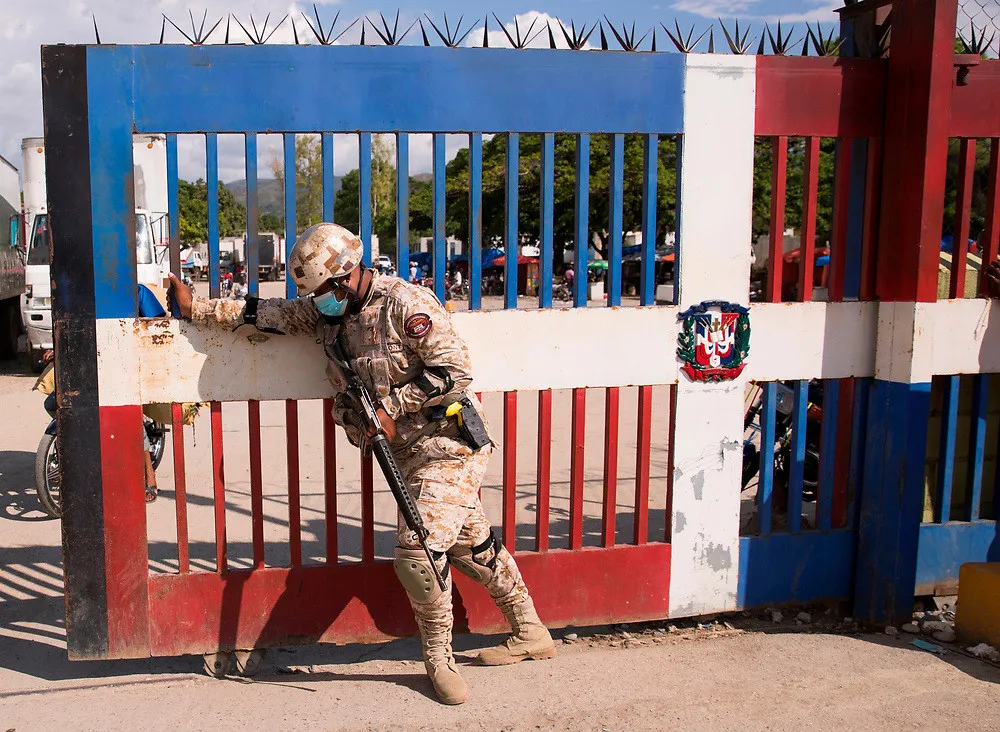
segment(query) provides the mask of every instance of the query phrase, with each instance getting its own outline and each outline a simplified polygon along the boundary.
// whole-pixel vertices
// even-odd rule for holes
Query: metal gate
[[[264,343],[186,323],[136,319],[131,134],[166,133],[173,269],[178,269],[178,135],[204,136],[212,295],[219,283],[219,135],[241,135],[246,159],[248,268],[256,291],[259,135],[282,133],[287,240],[296,234],[295,134],[320,134],[323,154],[323,217],[334,221],[334,134],[357,136],[361,237],[368,245],[372,234],[372,135],[391,134],[396,144],[398,270],[408,271],[408,151],[415,134],[432,134],[434,288],[443,301],[446,260],[447,135],[461,134],[468,148],[470,310],[452,315],[473,352],[477,389],[492,395],[503,415],[496,522],[524,572],[542,618],[552,626],[684,616],[780,602],[855,598],[857,618],[879,621],[900,617],[913,596],[931,375],[994,371],[1000,365],[981,333],[947,332],[950,312],[982,303],[926,303],[932,235],[944,137],[934,137],[929,162],[911,160],[905,141],[932,139],[937,110],[930,89],[898,83],[916,68],[943,89],[952,68],[939,60],[950,3],[899,0],[893,35],[896,58],[791,58],[763,56],[434,47],[266,46],[59,46],[42,48],[60,402],[59,434],[64,470],[64,555],[69,653],[77,659],[209,652],[296,642],[370,640],[414,632],[412,617],[388,562],[377,559],[378,482],[363,458],[357,485],[337,481],[346,460],[327,408],[321,423],[323,557],[316,563],[303,553],[301,401],[330,398],[321,352],[310,339],[274,338]],[[150,571],[149,535],[142,497],[141,404],[172,403],[176,557],[168,571]],[[677,356],[692,316],[719,307],[747,315],[750,358],[734,381],[691,379]],[[483,146],[496,134],[505,142],[503,310],[486,310],[483,299]],[[213,556],[194,562],[187,532],[195,491],[180,421],[180,402],[210,402],[211,446],[204,499],[214,530]],[[267,551],[262,466],[270,446],[261,436],[263,402],[278,402],[284,415],[288,554],[278,562]],[[249,566],[235,566],[229,558],[224,412],[247,420]],[[764,302],[749,303],[755,162],[762,145],[769,149],[772,204]],[[762,385],[761,458],[754,530],[740,537],[745,398],[751,382]],[[670,144],[677,167],[673,286],[657,304],[657,240],[665,230],[659,177],[662,145]],[[570,303],[553,299],[555,185],[572,187],[575,283]],[[826,155],[835,155],[828,298],[814,303],[818,175]],[[825,386],[815,518],[801,522],[810,379]],[[786,528],[775,525],[774,460],[778,381],[792,384]],[[783,239],[790,137],[802,159],[801,248],[795,273]],[[459,577],[456,586],[458,625],[480,633],[502,629],[502,619],[482,590]],[[525,195],[518,150],[526,136],[539,136],[538,231],[521,231],[518,214]],[[592,230],[607,230],[607,307],[588,307],[587,254]],[[590,221],[591,141],[607,135],[608,221]],[[629,261],[622,252],[626,167],[640,179],[642,245]],[[517,531],[526,500],[518,466],[518,425],[528,422],[535,469],[528,489],[534,526]],[[538,288],[529,301],[518,297],[518,249],[525,240],[538,241]],[[600,476],[587,469],[588,403],[596,393],[604,401]],[[635,470],[624,502],[619,467],[622,413],[634,427]],[[552,446],[561,433],[569,436],[566,493],[556,496]],[[341,508],[356,489],[359,517],[349,556],[343,556]],[[576,145],[572,172],[556,172],[557,136]],[[953,345],[949,355],[931,351],[927,327]],[[567,508],[558,543],[550,520],[557,500]],[[624,292],[626,266],[637,267],[635,298]],[[558,390],[569,390],[565,420],[554,416]],[[537,398],[537,421],[523,420],[525,397]],[[894,268],[887,251],[909,253],[915,260]],[[990,218],[987,253],[997,252],[995,217]],[[652,455],[663,455],[665,476],[651,475]],[[626,157],[626,143],[638,135],[641,155]],[[998,135],[994,126],[961,136]]]

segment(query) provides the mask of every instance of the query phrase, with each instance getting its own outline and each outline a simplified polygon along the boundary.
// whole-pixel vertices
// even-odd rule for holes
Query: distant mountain
[[[284,213],[284,188],[282,183],[276,179],[258,179],[258,202],[261,214],[269,213],[283,219]],[[230,182],[224,185],[241,203],[245,201],[247,185],[245,179]],[[335,192],[340,190],[342,178],[335,176],[334,185]]]

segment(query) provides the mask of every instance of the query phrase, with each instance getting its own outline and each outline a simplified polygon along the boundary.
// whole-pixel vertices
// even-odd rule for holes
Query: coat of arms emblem
[[[724,301],[704,301],[680,313],[678,317],[682,324],[678,338],[678,356],[683,362],[682,368],[693,381],[725,381],[738,377],[745,367],[750,345],[750,321],[748,308]]]

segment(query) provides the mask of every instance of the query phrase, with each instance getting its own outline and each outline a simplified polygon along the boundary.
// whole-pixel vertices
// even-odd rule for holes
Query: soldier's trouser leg
[[[439,699],[447,704],[460,704],[468,699],[468,689],[458,672],[452,653],[452,630],[453,622],[450,573],[445,552],[454,544],[474,503],[468,499],[469,486],[474,486],[470,493],[476,497],[488,460],[488,454],[473,456],[470,450],[456,444],[467,452],[467,460],[454,457],[444,452],[450,445],[439,440],[427,449],[403,458],[402,465],[424,523],[429,532],[428,545],[437,558],[436,564],[446,580],[447,592],[440,592],[415,534],[408,530],[400,517],[395,567],[400,580],[407,592],[421,635],[425,668]]]
[[[477,498],[477,506],[470,514],[455,544],[448,553],[453,566],[485,587],[510,625],[512,634],[499,646],[480,652],[479,662],[485,665],[504,665],[516,663],[522,660],[550,658],[555,655],[554,643],[548,631],[537,616],[533,603],[514,558],[502,544],[498,535],[491,528]]]

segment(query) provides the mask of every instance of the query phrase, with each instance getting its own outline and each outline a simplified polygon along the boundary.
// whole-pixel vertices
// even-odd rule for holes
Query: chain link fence
[[[987,54],[990,58],[997,58],[1000,53],[1000,0],[960,0],[958,13],[957,28],[958,35],[972,52]]]

